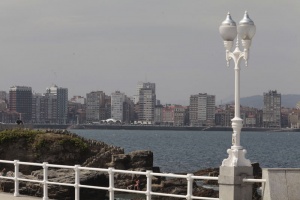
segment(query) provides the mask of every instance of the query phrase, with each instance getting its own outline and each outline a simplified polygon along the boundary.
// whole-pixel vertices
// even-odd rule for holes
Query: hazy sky
[[[44,93],[45,89],[53,84],[69,89],[69,97],[76,95],[84,96],[89,92],[95,90],[101,90],[108,94],[118,90],[130,96],[135,95],[137,81],[147,81],[156,83],[157,98],[164,103],[177,103],[188,105],[190,94],[207,93],[216,95],[217,102],[224,101],[234,96],[234,77],[233,62],[228,69],[225,59],[225,50],[218,30],[219,26],[229,11],[236,22],[240,22],[246,9],[257,28],[250,51],[249,66],[241,70],[241,97],[259,95],[271,89],[275,89],[282,94],[300,94],[300,35],[300,0],[288,1],[254,0],[250,1],[232,0],[220,1],[206,0],[56,0],[0,0],[0,63],[1,67],[0,80],[0,90],[8,91],[11,86],[16,85],[31,86],[35,92]]]

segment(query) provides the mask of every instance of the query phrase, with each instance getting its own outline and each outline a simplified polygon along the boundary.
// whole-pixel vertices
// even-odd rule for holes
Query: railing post
[[[147,197],[146,200],[151,200],[152,183],[152,174],[151,176],[152,171],[151,170],[147,170],[146,172],[147,182],[147,188],[146,193]]]
[[[109,168],[109,172],[108,170],[109,176],[109,192],[110,200],[114,200],[114,189],[113,191],[114,187],[114,168]]]
[[[19,196],[19,179],[18,181],[19,175],[19,160],[14,160],[15,176],[14,178],[15,186],[14,196],[16,197]]]
[[[187,195],[186,199],[188,200],[192,200],[192,194],[193,182],[192,175],[194,174],[187,174]]]
[[[47,167],[48,162],[43,162],[43,200],[48,200],[48,183],[47,185],[48,177],[48,165]]]
[[[75,200],[80,200],[80,185],[79,187],[80,183],[80,168],[79,170],[80,165],[75,165],[74,169],[75,171],[75,185],[74,183],[75,191]]]

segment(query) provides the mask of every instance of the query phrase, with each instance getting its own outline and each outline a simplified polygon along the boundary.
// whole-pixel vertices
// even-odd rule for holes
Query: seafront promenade
[[[43,199],[41,198],[34,197],[22,196],[23,195],[16,197],[14,197],[12,193],[4,193],[0,192],[0,199],[3,200],[32,200]]]

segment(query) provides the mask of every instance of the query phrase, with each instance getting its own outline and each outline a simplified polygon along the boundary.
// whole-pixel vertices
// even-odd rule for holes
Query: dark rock
[[[1,191],[6,192],[12,192],[14,189],[14,181],[10,180],[0,179],[0,185]]]
[[[129,168],[133,168],[133,169],[142,167],[149,170],[152,170],[153,164],[153,152],[149,151],[139,150],[141,151],[135,151],[128,154],[130,158],[130,163]]]
[[[262,177],[262,170],[259,164],[260,163],[252,163],[253,171],[253,175],[255,179],[261,179]],[[252,195],[253,193],[252,197],[253,195],[253,200],[261,200],[261,196],[258,194],[257,189],[261,187],[261,183],[254,183],[253,186]]]
[[[203,169],[198,171],[193,174],[196,176],[207,176],[218,177],[219,175],[219,168],[206,168],[208,169]],[[212,185],[218,185],[218,181],[212,180],[203,180],[204,185],[205,184]]]

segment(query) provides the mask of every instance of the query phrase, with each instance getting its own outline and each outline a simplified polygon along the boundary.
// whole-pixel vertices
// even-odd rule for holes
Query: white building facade
[[[47,117],[52,120],[52,124],[55,120],[57,124],[65,124],[67,123],[68,103],[68,89],[66,88],[59,87],[55,85],[51,87],[46,89],[45,98],[46,96],[47,102],[47,111],[48,115]]]
[[[189,113],[190,125],[193,126],[210,126],[215,124],[215,95],[209,95],[206,93],[198,93],[200,94],[190,96],[190,104]]]
[[[121,91],[117,91],[111,94],[111,118],[117,120],[121,122],[123,122],[123,105],[125,101],[126,96],[124,95],[126,94],[119,92]]]
[[[154,89],[149,87],[150,88],[144,88],[140,89],[139,96],[139,107],[138,120],[143,122],[152,123],[154,122],[154,112],[156,100],[155,87]]]

